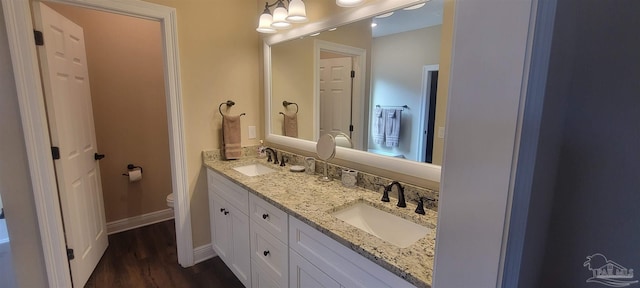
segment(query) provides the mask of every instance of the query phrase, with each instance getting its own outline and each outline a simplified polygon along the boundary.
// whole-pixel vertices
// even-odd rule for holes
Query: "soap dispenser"
[[[266,156],[266,148],[263,143],[264,143],[263,140],[260,140],[260,145],[257,150],[257,158],[265,158]]]

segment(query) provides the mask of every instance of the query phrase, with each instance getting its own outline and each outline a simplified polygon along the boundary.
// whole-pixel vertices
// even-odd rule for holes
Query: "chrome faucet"
[[[398,181],[394,181],[389,184],[389,185],[385,186],[385,187],[381,201],[385,202],[389,202],[390,200],[388,194],[392,189],[393,185],[397,185],[398,189],[398,200],[397,207],[406,207],[406,205],[404,193],[404,188]]]
[[[275,149],[268,147],[264,149],[265,150],[267,154],[268,158],[267,161],[270,162],[272,161],[272,156],[273,158],[273,162],[274,164],[278,164],[277,152]]]

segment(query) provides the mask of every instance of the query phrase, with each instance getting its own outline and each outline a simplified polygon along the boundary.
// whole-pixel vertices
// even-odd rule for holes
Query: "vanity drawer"
[[[208,190],[220,196],[234,206],[244,213],[248,215],[248,199],[249,195],[248,191],[217,173],[210,169],[207,169]]]
[[[268,274],[261,276],[273,280],[280,284],[279,287],[286,287],[288,283],[288,247],[282,242],[269,233],[262,227],[252,220],[250,220],[251,236],[251,256],[252,262],[256,264],[261,274],[264,273]]]
[[[405,280],[383,268],[366,258],[299,220],[291,216],[289,222],[290,226],[289,231],[290,236],[289,243],[289,247],[330,277],[338,282],[344,287],[377,287],[381,288],[386,287],[392,288],[407,287],[416,287]]]
[[[250,212],[248,216],[267,231],[284,243],[287,243],[288,237],[288,215],[284,212],[271,204],[267,203],[266,201],[251,193],[249,197]]]

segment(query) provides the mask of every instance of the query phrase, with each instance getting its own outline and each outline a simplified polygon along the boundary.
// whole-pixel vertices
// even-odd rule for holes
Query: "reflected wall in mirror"
[[[437,93],[438,76],[442,30],[442,0],[432,0],[420,8],[411,10],[399,9],[391,15],[381,15],[285,42],[278,43],[271,46],[271,133],[285,136],[284,115],[293,113],[295,108],[282,106],[283,101],[298,103],[297,126],[297,138],[315,141],[324,133],[349,135],[354,149],[440,165],[442,157],[441,149],[433,149],[438,145],[442,146],[445,114],[437,106],[446,106],[446,97]]]

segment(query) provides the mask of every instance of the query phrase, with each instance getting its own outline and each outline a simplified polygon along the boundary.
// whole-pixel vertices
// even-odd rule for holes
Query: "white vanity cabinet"
[[[279,288],[283,287],[302,288],[325,287],[374,287],[378,288],[389,287],[397,288],[404,287],[415,287],[405,280],[383,268],[317,230],[297,219],[210,169],[207,169],[212,245],[216,252],[246,287],[259,288]]]
[[[212,246],[215,251],[238,278],[246,287],[251,287],[251,272],[248,203],[248,191],[235,184],[209,169],[207,169],[210,217]]]
[[[288,215],[276,207],[268,203],[254,194],[250,194],[249,201],[250,213],[251,255],[253,278],[252,288],[269,288],[288,287],[288,276],[289,268],[288,261],[289,257],[288,242]]]
[[[381,288],[386,287],[392,288],[411,287],[415,286],[367,259],[308,225],[290,215],[289,224],[290,272],[290,287],[360,287],[364,288],[371,287]]]

